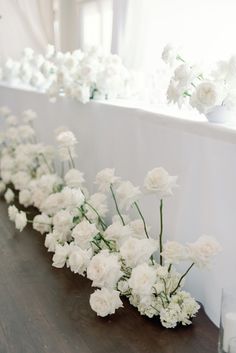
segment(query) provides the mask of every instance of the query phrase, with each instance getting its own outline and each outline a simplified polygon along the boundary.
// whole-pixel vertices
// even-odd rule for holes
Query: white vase
[[[222,105],[217,105],[209,112],[205,114],[209,122],[214,123],[221,124],[229,122],[232,120],[232,113],[226,106]]]

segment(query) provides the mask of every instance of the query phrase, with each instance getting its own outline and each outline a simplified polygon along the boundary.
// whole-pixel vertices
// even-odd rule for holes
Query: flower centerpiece
[[[36,115],[31,111],[24,112],[21,123],[17,117],[9,119],[11,113],[5,108],[1,110],[5,116],[7,128],[1,139],[0,172],[0,190],[9,204],[9,218],[21,232],[28,223],[32,223],[33,228],[45,236],[45,246],[52,255],[52,265],[58,269],[66,266],[74,273],[88,278],[96,289],[90,297],[91,308],[101,317],[114,314],[116,310],[122,307],[122,298],[127,297],[129,301],[141,314],[151,318],[157,316],[164,327],[173,328],[179,324],[189,325],[199,309],[199,305],[191,295],[183,289],[186,276],[194,266],[207,267],[212,259],[220,250],[220,245],[213,237],[204,235],[192,243],[182,244],[165,238],[163,213],[166,198],[172,195],[174,189],[177,185],[177,176],[172,176],[162,167],[155,168],[148,172],[144,181],[144,192],[130,181],[121,179],[112,168],[106,168],[97,173],[95,180],[98,189],[91,195],[86,188],[84,174],[77,168],[76,157],[76,149],[77,139],[71,131],[60,129],[56,132],[57,150],[36,141],[32,120]],[[153,231],[143,216],[140,201],[147,192],[158,200],[159,216],[159,232]],[[18,209],[14,204],[16,198],[23,207],[34,206],[38,214],[32,218],[23,210]],[[61,169],[59,173],[55,168],[55,156],[61,160]],[[178,272],[177,267],[180,262],[186,263],[184,272]],[[109,209],[108,196],[113,201],[113,208]],[[115,211],[111,222],[108,217],[108,210],[111,215]]]

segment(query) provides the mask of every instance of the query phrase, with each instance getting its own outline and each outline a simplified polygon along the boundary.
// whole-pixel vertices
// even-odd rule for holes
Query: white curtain
[[[53,15],[52,0],[0,0],[0,9],[2,18],[0,20],[0,55],[2,60],[4,60],[10,56],[14,58],[17,58],[25,47],[30,47],[39,52],[43,51],[48,43],[54,43],[53,24]]]

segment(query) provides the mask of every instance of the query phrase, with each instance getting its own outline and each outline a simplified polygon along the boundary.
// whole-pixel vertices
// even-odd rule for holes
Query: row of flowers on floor
[[[9,206],[9,217],[19,231],[23,230],[28,223],[32,223],[33,228],[45,236],[45,245],[49,252],[53,252],[52,265],[58,268],[68,267],[74,273],[85,276],[92,281],[92,286],[97,288],[90,297],[91,308],[101,317],[112,314],[122,306],[122,297],[127,297],[140,313],[149,317],[159,316],[163,327],[173,328],[178,324],[189,325],[199,309],[199,305],[189,293],[183,290],[185,278],[194,265],[200,268],[209,266],[211,260],[221,249],[219,243],[211,236],[202,236],[193,243],[181,244],[175,241],[164,241],[163,209],[166,197],[172,195],[172,191],[177,185],[177,176],[172,176],[162,167],[155,168],[147,173],[144,182],[144,193],[129,181],[125,181],[115,174],[115,169],[107,168],[97,173],[95,180],[98,189],[96,193],[90,195],[86,187],[83,173],[76,166],[76,138],[72,132],[61,128],[56,131],[57,148],[38,142],[33,124],[36,115],[32,110],[24,111],[20,120],[3,109],[2,112],[7,126],[5,132],[1,134],[0,177],[0,190]],[[160,224],[159,236],[155,238],[142,213],[140,201],[145,192],[151,193],[158,201]],[[108,212],[112,215],[108,200],[110,195],[116,213],[110,223]],[[180,262],[186,263],[186,270],[180,274],[175,267]],[[30,205],[37,209],[37,215],[32,218]],[[56,170],[55,166],[60,159],[60,174]],[[136,213],[136,218],[130,217]]]

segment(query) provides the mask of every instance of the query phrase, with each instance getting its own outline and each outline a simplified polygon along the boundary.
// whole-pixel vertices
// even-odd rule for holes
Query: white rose
[[[48,250],[48,252],[55,252],[57,243],[57,237],[56,239],[54,232],[50,233],[49,233],[46,235],[44,244],[45,246]]]
[[[134,294],[141,296],[139,297],[150,295],[152,291],[152,288],[156,280],[156,272],[154,268],[149,266],[147,263],[142,263],[144,264],[139,265],[132,270],[131,276],[128,282],[129,286],[132,290]]]
[[[16,229],[17,229],[21,232],[25,227],[27,224],[27,220],[26,213],[22,211],[18,212],[15,218],[15,223]]]
[[[11,221],[15,222],[16,216],[18,213],[19,212],[17,208],[13,205],[11,206],[9,206],[8,209],[8,214],[9,218]]]
[[[53,218],[53,222],[54,228],[55,230],[59,230],[64,233],[68,233],[68,236],[73,225],[73,217],[71,213],[67,210],[61,210],[55,214]]]
[[[201,268],[209,266],[211,258],[219,253],[222,249],[219,243],[213,237],[205,235],[203,235],[194,243],[192,243],[188,244],[188,248],[189,256],[190,260],[197,266]]]
[[[68,264],[71,269],[71,271],[75,273],[79,273],[80,275],[84,275],[85,272],[90,261],[92,255],[92,251],[90,250],[84,250],[77,246],[72,243],[70,245],[71,249],[68,261]]]
[[[71,208],[71,209],[80,207],[84,204],[85,198],[81,190],[79,189],[74,189],[67,187],[65,187],[60,194],[61,194],[62,200],[62,204],[63,208]]]
[[[190,104],[194,107],[198,109],[200,113],[205,113],[209,111],[212,107],[217,105],[221,105],[223,100],[225,96],[222,90],[216,83],[209,81],[205,81],[200,83],[197,87],[190,100]]]
[[[104,317],[111,314],[114,314],[116,309],[117,309],[124,306],[123,305],[120,299],[118,291],[105,288],[101,288],[103,289],[97,290],[90,296],[90,305],[92,309],[92,310],[96,312],[98,316]]]
[[[127,266],[132,268],[138,265],[148,261],[153,253],[157,250],[158,246],[157,241],[156,241],[152,239],[138,239],[131,237],[126,241],[124,243],[120,249],[120,253],[122,257],[125,261]]]
[[[104,233],[104,235],[106,239],[115,241],[116,243],[119,247],[133,234],[132,230],[128,225],[124,226],[119,222],[115,222],[108,227]]]
[[[145,233],[143,221],[140,219],[135,219],[129,223],[129,227],[131,228],[134,238],[135,237],[139,239],[146,238],[146,233]],[[151,228],[152,227],[147,227],[147,232],[149,232]]]
[[[64,178],[67,186],[71,187],[72,188],[80,188],[81,186],[84,182],[85,181],[83,175],[79,170],[75,169],[70,169],[66,174]]]
[[[31,205],[32,201],[32,194],[28,189],[24,189],[20,191],[19,196],[19,200],[20,204],[21,204],[25,207],[27,207]]]
[[[98,213],[100,217],[102,217],[106,216],[107,212],[108,212],[107,197],[105,194],[101,193],[96,193],[92,195],[91,195],[86,206],[87,213],[86,214],[88,218],[95,221],[98,217]],[[95,211],[96,209],[96,213]]]
[[[173,66],[175,62],[177,55],[176,49],[170,44],[167,44],[164,48],[162,54],[162,59],[165,63],[171,65],[169,66]]]
[[[157,193],[160,198],[167,196],[172,194],[172,188],[176,186],[177,176],[170,176],[167,171],[163,168],[162,167],[158,167],[148,172],[144,182],[144,185],[147,190],[147,191]]]
[[[91,246],[90,242],[92,241],[93,237],[97,235],[99,232],[99,230],[97,229],[95,224],[92,224],[87,221],[88,220],[84,220],[77,225],[76,225],[71,234],[75,241],[76,245],[80,246],[81,248],[85,250],[89,248]]]
[[[53,262],[52,266],[56,267],[57,268],[63,268],[68,258],[70,252],[70,248],[67,242],[63,246],[59,244],[57,244],[55,249],[55,253],[52,260],[53,260]]]
[[[162,255],[166,261],[170,264],[175,264],[179,263],[179,262],[187,259],[187,251],[186,247],[179,243],[174,241],[167,241],[164,246],[164,251],[163,249]]]
[[[120,178],[115,176],[115,169],[107,168],[102,170],[96,175],[95,185],[96,184],[97,184],[99,188],[99,190],[103,192],[108,191],[111,184],[114,184],[118,182]]]
[[[13,201],[15,196],[12,190],[8,188],[5,194],[4,193],[4,197],[7,203],[11,203]]]
[[[133,203],[137,201],[141,193],[139,187],[135,187],[130,181],[125,181],[120,184],[116,191],[117,196],[119,200],[119,204],[121,209],[124,208],[129,209],[129,208]]]
[[[35,216],[33,220],[33,229],[34,229],[42,234],[49,232],[50,232],[51,228],[51,223],[52,223],[51,219],[48,215],[44,214],[40,214],[40,215]]]
[[[103,250],[93,257],[90,262],[87,269],[87,277],[93,281],[92,286],[98,287],[115,288],[118,281],[121,278],[122,274],[121,270],[121,266],[119,262],[118,255],[111,253],[107,250]]]

